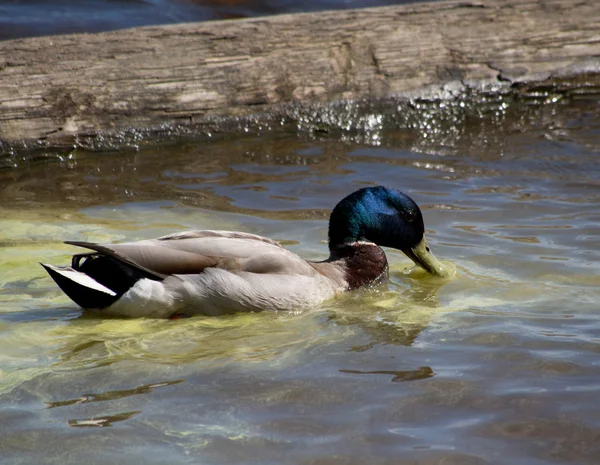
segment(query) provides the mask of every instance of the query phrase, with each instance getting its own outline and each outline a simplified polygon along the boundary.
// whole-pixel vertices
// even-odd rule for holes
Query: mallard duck
[[[416,203],[408,196],[400,191],[381,186],[359,189],[339,202],[331,213],[328,232],[330,257],[320,262],[306,261],[273,240],[250,233],[208,230],[180,232],[154,239],[118,244],[100,244],[68,240],[64,243],[85,248],[92,252],[73,255],[70,268],[42,264],[61,289],[77,304],[85,310],[100,310],[103,315],[134,317],[166,317],[221,314],[241,311],[288,310],[311,307],[340,293],[376,282],[387,276],[388,264],[382,246],[399,249],[417,264],[433,275],[446,276],[446,269],[432,254],[426,244],[422,214]]]

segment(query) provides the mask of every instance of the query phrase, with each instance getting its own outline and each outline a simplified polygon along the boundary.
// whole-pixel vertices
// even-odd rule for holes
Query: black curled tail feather
[[[86,258],[86,263],[88,258],[101,257],[114,259],[112,260],[122,267],[128,267],[134,270],[137,270],[139,275],[146,278],[161,281],[167,276],[157,272],[143,266],[133,261],[126,256],[117,252],[106,246],[94,243],[79,241],[65,241],[64,244],[72,245],[92,250],[98,253],[86,253],[75,255],[73,258],[73,266],[75,270],[82,266],[81,261],[82,258]]]
[[[85,309],[100,309],[105,308],[113,304],[121,295],[114,292],[110,294],[106,292],[86,286],[76,281],[61,273],[62,270],[45,264],[41,264],[64,293],[79,306]],[[75,270],[67,269],[67,270],[75,272]]]
[[[115,302],[142,278],[160,281],[164,278],[160,275],[121,258],[115,254],[105,255],[103,251],[89,253],[75,255],[72,260],[72,267],[68,268],[55,267],[48,265],[42,265],[65,294],[78,305],[85,309],[100,309],[108,307]],[[74,245],[83,245],[83,243]]]

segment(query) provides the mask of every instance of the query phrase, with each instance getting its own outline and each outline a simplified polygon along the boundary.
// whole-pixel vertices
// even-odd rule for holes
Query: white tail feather
[[[87,275],[78,271],[72,269],[62,268],[57,267],[50,265],[45,265],[64,277],[85,287],[108,294],[108,295],[115,296],[118,294]]]

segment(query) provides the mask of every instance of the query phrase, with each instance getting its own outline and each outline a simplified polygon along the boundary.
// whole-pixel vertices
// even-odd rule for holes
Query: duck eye
[[[412,223],[414,220],[416,216],[416,214],[414,210],[409,210],[404,213],[404,218],[407,222]]]

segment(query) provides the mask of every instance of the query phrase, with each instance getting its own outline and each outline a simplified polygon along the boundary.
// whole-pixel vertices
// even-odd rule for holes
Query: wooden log
[[[307,103],[416,95],[451,84],[474,87],[544,81],[556,75],[569,76],[583,72],[600,74],[600,3],[596,0],[507,0],[451,1],[238,20],[137,28],[105,33],[50,36],[0,42],[0,141],[6,149],[21,144],[31,147],[76,142],[78,137],[131,128],[147,129],[163,125],[200,124],[216,117],[244,116],[294,102]]]

